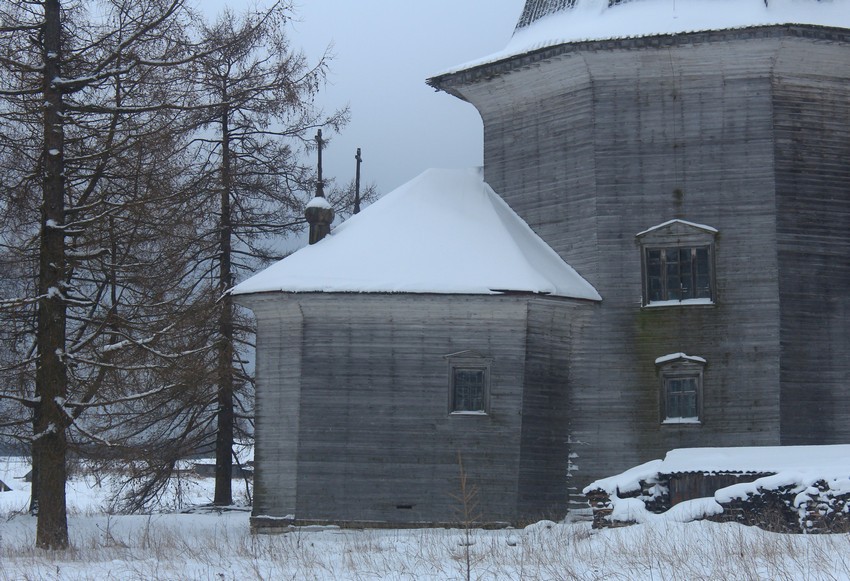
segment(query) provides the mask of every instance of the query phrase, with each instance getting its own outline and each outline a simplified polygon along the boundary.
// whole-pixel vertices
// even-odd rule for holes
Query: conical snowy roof
[[[480,170],[439,170],[431,169],[395,190],[336,228],[322,241],[302,249],[235,287],[233,294],[276,292],[436,293],[443,294],[499,294],[505,292],[525,292],[592,300],[602,300],[596,290],[550,248],[483,180]]]
[[[541,20],[557,14],[578,26],[588,25],[587,18],[606,19],[627,16],[631,20],[653,20],[657,18],[665,19],[668,15],[689,20],[695,14],[704,22],[702,30],[716,28],[715,22],[731,19],[746,26],[751,25],[786,23],[805,23],[843,27],[843,25],[833,20],[833,15],[847,11],[847,3],[843,0],[527,0],[515,30],[519,33]]]
[[[814,25],[850,29],[850,0],[527,0],[512,38],[505,49],[481,59],[461,65],[441,74],[448,74],[549,47],[574,42],[613,39],[781,24]]]

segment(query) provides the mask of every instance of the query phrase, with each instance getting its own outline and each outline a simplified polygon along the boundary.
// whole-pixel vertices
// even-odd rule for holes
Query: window
[[[489,376],[491,360],[472,351],[466,351],[446,356],[449,367],[449,410],[450,414],[483,415],[488,413],[489,403]]]
[[[453,367],[452,388],[452,411],[485,412],[486,369],[479,368]]]
[[[712,304],[715,298],[714,271],[714,246],[717,230],[711,227],[678,220],[673,220],[644,231],[636,236],[642,252],[642,294],[644,306],[658,306],[688,304]]]
[[[699,247],[645,248],[645,262],[646,296],[648,302],[667,301],[681,301],[691,299],[711,299],[710,246]]]
[[[704,358],[691,356],[681,353],[677,353],[658,358],[656,362],[660,372],[661,382],[661,419],[664,424],[700,423],[702,414],[702,392],[703,372],[706,362]]]
[[[698,383],[699,379],[698,376],[685,376],[681,377],[664,377],[665,386],[666,408],[666,415],[665,419],[682,419],[691,418],[698,419],[697,405]]]

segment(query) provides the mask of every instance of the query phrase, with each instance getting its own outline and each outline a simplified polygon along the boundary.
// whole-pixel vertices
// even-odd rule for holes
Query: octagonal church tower
[[[511,43],[502,52],[431,78],[428,84],[475,105],[484,122],[484,178],[556,252],[598,290],[603,299],[573,344],[569,359],[570,475],[575,488],[678,447],[842,443],[850,441],[850,151],[850,3],[845,0],[527,0]]]

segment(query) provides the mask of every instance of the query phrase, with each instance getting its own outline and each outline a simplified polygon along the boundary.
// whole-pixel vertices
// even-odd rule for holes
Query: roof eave
[[[447,296],[512,297],[525,296],[531,298],[538,298],[594,302],[602,302],[601,297],[572,296],[565,294],[559,294],[546,291],[513,290],[493,289],[489,292],[429,291],[380,291],[334,290],[330,291],[316,290],[297,290],[277,289],[236,293],[232,293],[234,300],[238,302],[242,300],[246,302],[256,299],[268,299],[279,295],[292,296],[321,295],[378,295],[382,296],[409,295]]]
[[[501,76],[565,54],[591,51],[675,46],[724,40],[791,36],[802,38],[813,38],[821,41],[850,42],[850,29],[820,25],[787,23],[712,30],[656,34],[651,35],[565,42],[512,55],[427,78],[425,83],[437,90],[445,92],[463,100],[468,101],[457,88],[463,86]]]

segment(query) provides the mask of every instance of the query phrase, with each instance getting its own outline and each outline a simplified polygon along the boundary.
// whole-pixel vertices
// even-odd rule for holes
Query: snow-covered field
[[[35,519],[27,515],[28,485],[19,479],[29,467],[0,458],[0,478],[15,490],[0,493],[0,579],[466,579],[466,555],[462,530],[305,530],[281,536],[251,536],[246,511],[113,515],[107,514],[110,479],[79,475],[69,484],[71,550],[52,553],[34,549]],[[731,524],[663,522],[592,532],[588,523],[564,524],[541,522],[519,530],[472,531],[470,551],[471,579],[784,579],[793,580],[850,579],[850,535],[780,535]],[[183,478],[167,500],[173,506],[208,503],[212,490],[210,479]]]

